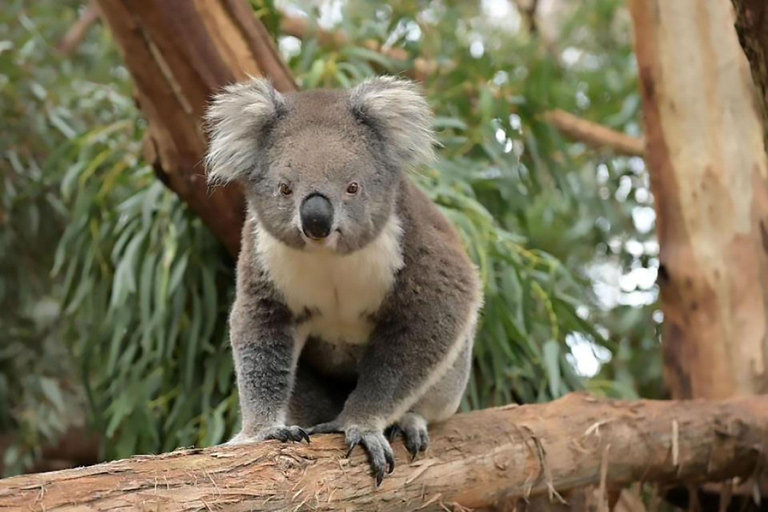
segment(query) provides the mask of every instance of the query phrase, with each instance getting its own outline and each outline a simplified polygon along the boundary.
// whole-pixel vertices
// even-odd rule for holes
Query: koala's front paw
[[[345,425],[343,420],[337,420],[317,425],[309,429],[309,434],[344,433],[348,449],[346,456],[349,457],[357,445],[362,445],[367,452],[376,481],[377,486],[381,484],[385,473],[391,473],[395,468],[394,456],[391,446],[382,430],[363,428],[357,425]]]
[[[366,449],[375,478],[377,486],[381,484],[385,472],[390,473],[395,469],[394,455],[390,444],[384,435],[383,430],[362,430],[355,426],[345,429],[346,442],[348,446],[347,458],[349,457],[356,446],[360,444]]]

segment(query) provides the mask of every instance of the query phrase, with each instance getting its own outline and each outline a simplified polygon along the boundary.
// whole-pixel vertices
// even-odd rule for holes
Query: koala
[[[407,175],[409,170],[434,159],[430,106],[411,81],[379,76],[348,90],[319,90],[282,94],[261,78],[229,86],[213,99],[206,115],[211,143],[205,160],[210,184],[240,182],[245,193],[247,209],[238,264],[236,294],[229,321],[243,428],[229,443],[234,444],[270,439],[309,442],[309,435],[343,432],[350,453],[359,443],[367,452],[377,484],[394,468],[392,434],[401,434],[412,457],[425,450],[429,441],[427,425],[444,420],[457,411],[469,377],[475,331],[482,300],[479,276],[449,221]]]

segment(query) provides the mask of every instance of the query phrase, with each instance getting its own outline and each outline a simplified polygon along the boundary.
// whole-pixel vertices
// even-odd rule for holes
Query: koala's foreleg
[[[285,424],[291,391],[295,377],[296,357],[295,351],[299,349],[292,334],[290,310],[279,301],[258,295],[239,296],[234,306],[230,321],[230,334],[233,351],[242,418],[242,431],[231,440],[231,444],[267,439],[278,439],[284,441],[309,441],[308,435],[302,428]]]

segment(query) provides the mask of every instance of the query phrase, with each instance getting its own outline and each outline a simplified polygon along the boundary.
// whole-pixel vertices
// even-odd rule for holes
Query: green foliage
[[[45,442],[54,441],[68,425],[82,423],[84,414],[82,388],[71,351],[62,334],[62,298],[57,280],[50,278],[53,255],[69,215],[68,211],[58,192],[59,182],[66,167],[58,148],[79,133],[114,115],[116,103],[127,101],[123,95],[114,95],[110,87],[90,81],[97,78],[107,82],[111,79],[116,55],[115,49],[94,39],[81,49],[86,58],[63,61],[54,47],[76,16],[75,1],[58,2],[55,10],[50,3],[34,3],[10,0],[0,10],[0,116],[3,128],[0,132],[0,346],[0,435],[12,431],[14,444],[4,453],[0,464],[9,472],[16,472],[30,464]]]
[[[74,161],[60,184],[64,200],[72,205],[73,222],[68,224],[57,250],[52,273],[63,277],[71,338],[76,341],[94,423],[107,438],[107,457],[171,449],[183,445],[219,443],[225,432],[225,419],[231,426],[237,411],[232,394],[233,368],[224,330],[234,274],[223,249],[203,225],[137,158],[141,132],[135,120],[118,122],[78,138],[71,145]]]
[[[652,230],[636,221],[638,211],[652,206],[643,162],[565,142],[541,117],[545,110],[558,107],[636,135],[639,102],[625,6],[619,0],[566,1],[556,20],[554,40],[531,34],[513,11],[497,17],[468,2],[399,1],[342,3],[333,30],[343,30],[351,42],[343,48],[325,47],[312,38],[302,42],[276,33],[279,16],[272,1],[251,1],[255,12],[267,23],[303,88],[350,86],[373,74],[411,70],[417,57],[432,67],[423,86],[437,115],[441,162],[413,177],[458,227],[485,281],[485,306],[465,408],[547,400],[584,386],[612,396],[659,395],[660,371],[652,283],[619,289],[604,282],[607,268],[623,279],[637,271],[653,272],[655,257]],[[105,458],[220,442],[236,427],[237,407],[225,316],[233,297],[233,264],[217,241],[175,195],[165,189],[139,157],[144,125],[128,94],[130,81],[106,29],[95,26],[72,59],[61,59],[50,49],[76,17],[76,2],[41,2],[32,9],[17,1],[0,13],[0,113],[13,129],[0,135],[4,186],[0,208],[1,327],[8,340],[0,346],[0,408],[0,430],[17,431],[26,442],[15,445],[12,472],[39,451],[39,438],[54,438],[85,406],[91,424],[104,435]],[[579,375],[576,355],[587,350],[606,363],[595,377]],[[404,49],[410,58],[399,62],[372,50],[372,44]],[[311,14],[333,19],[334,8]],[[311,12],[299,1],[292,6]]]

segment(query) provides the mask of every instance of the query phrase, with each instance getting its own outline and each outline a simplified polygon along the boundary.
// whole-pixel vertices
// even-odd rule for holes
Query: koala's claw
[[[346,453],[346,458],[350,457],[354,449],[358,444],[360,442],[357,440],[353,440],[355,441],[350,442],[348,446],[348,449]]]
[[[384,436],[382,431],[360,431],[357,427],[353,427],[346,430],[346,441],[349,448],[347,454],[348,457],[359,443],[366,449],[375,478],[377,487],[381,484],[385,473],[391,473],[395,467],[394,455],[391,446]]]
[[[391,443],[396,439],[398,435],[402,435],[402,432],[398,425],[394,424],[385,430],[385,435],[390,443]]]
[[[306,441],[310,445],[310,438],[307,432],[299,426],[284,426],[282,427],[276,427],[266,432],[263,437],[265,439],[272,439],[279,440],[283,442],[291,441],[294,442]]]

